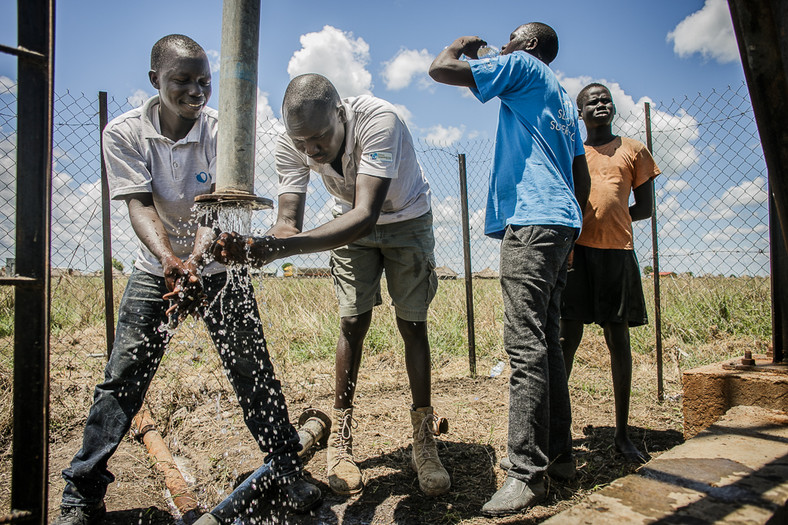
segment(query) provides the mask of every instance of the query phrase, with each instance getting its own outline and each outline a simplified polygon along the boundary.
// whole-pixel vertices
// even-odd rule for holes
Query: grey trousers
[[[550,461],[571,461],[571,410],[567,379],[559,337],[560,303],[561,293],[566,283],[567,261],[577,230],[569,226],[508,226],[501,247],[501,283],[504,307],[504,346],[511,364],[508,442],[508,455],[513,465],[508,475],[527,482],[540,481]]]

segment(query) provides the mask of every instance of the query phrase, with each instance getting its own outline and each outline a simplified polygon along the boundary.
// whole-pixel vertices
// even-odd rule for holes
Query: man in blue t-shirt
[[[582,214],[590,189],[590,179],[578,126],[578,115],[574,104],[548,66],[558,53],[558,37],[553,29],[542,23],[527,23],[515,29],[498,57],[475,60],[479,48],[487,43],[478,37],[460,37],[440,53],[430,67],[430,77],[441,83],[468,87],[482,103],[497,97],[501,102],[492,171],[490,177],[485,232],[490,237],[502,239],[500,276],[505,308],[504,345],[511,363],[508,446],[508,474],[503,485],[482,508],[482,514],[497,516],[522,511],[545,497],[544,474],[560,479],[573,478],[575,469],[571,446],[571,413],[567,381],[559,339],[560,298],[566,279],[568,258],[582,223]]]

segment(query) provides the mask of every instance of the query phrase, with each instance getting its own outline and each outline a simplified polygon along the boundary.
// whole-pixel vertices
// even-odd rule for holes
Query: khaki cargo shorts
[[[375,306],[381,304],[380,281],[385,269],[387,285],[397,317],[405,321],[422,322],[427,320],[428,307],[435,295],[438,283],[435,267],[432,211],[417,218],[392,224],[377,225],[372,233],[350,244],[331,251],[330,265],[339,304],[340,317],[354,316],[368,312]]]

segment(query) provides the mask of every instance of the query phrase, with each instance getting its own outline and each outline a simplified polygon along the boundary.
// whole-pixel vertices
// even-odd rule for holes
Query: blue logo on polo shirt
[[[196,178],[200,183],[204,183],[208,181],[209,177],[208,173],[207,173],[203,171],[196,174]]]

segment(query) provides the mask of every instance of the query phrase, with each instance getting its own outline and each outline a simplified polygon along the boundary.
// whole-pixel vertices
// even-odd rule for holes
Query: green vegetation
[[[112,258],[111,265],[112,263],[112,267],[122,273],[124,271],[124,267],[123,263],[115,258]]]
[[[695,346],[731,338],[748,338],[763,345],[771,338],[770,297],[770,281],[762,277],[700,277],[680,276],[661,280],[661,307],[663,340],[681,346],[684,353]],[[261,313],[272,353],[282,359],[300,362],[333,356],[338,332],[338,315],[333,285],[330,279],[262,278],[255,281]],[[104,314],[102,277],[66,276],[52,279],[52,343],[68,340],[78,342],[85,331],[103,333]],[[428,325],[434,357],[467,355],[467,329],[464,282],[460,280],[442,281],[430,311]],[[477,357],[499,358],[504,356],[501,342],[503,312],[498,280],[474,280],[475,336]],[[382,288],[383,304],[375,309],[367,343],[367,353],[402,352],[393,310],[384,282]],[[653,351],[655,335],[655,318],[651,280],[645,280],[644,285],[650,325],[632,330],[633,350],[637,352]],[[13,332],[13,289],[5,288],[0,291],[0,337],[10,337]],[[116,309],[125,284],[125,278],[115,279],[115,305]],[[211,347],[206,335],[200,332],[201,346]],[[13,342],[9,341],[0,352],[7,354]]]

